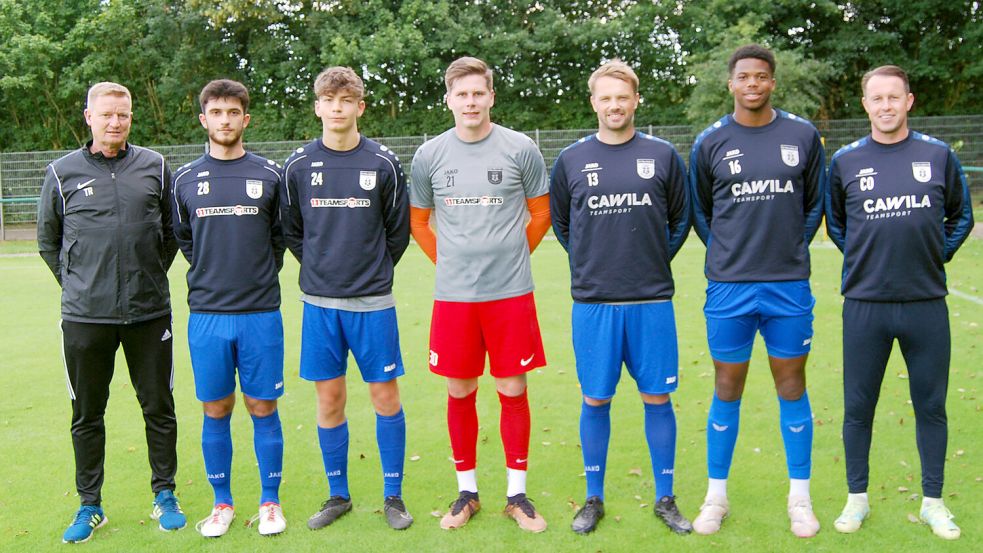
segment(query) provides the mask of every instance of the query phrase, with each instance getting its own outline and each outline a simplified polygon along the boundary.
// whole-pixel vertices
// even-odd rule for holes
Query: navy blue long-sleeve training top
[[[758,127],[747,127],[736,122],[732,115],[726,115],[702,132],[692,148],[689,172],[689,182],[694,210],[693,225],[707,249],[705,273],[709,280],[724,282],[758,282],[804,280],[810,277],[809,244],[817,231],[822,217],[823,193],[826,181],[825,154],[818,131],[807,120],[776,109],[776,118],[768,124]]]
[[[279,202],[281,179],[279,166],[275,162],[250,153],[236,160],[219,160],[206,155],[176,170],[173,182],[173,196],[175,205],[174,230],[180,249],[191,265],[187,275],[189,308],[193,312],[240,313],[271,311],[280,307],[278,272],[282,265],[285,248],[281,232]]]
[[[572,298],[581,302],[617,302],[668,299],[675,293],[670,262],[687,237],[690,226],[684,162],[670,143],[636,131],[635,137],[623,144],[611,145],[603,143],[594,135],[582,139],[563,150],[556,160],[551,174],[550,205],[553,228],[558,239],[569,254]]]
[[[940,298],[947,294],[944,267],[970,233],[974,224],[971,200],[965,175],[955,154],[945,143],[923,134],[912,131],[906,139],[894,144],[880,144],[868,136],[840,149],[832,158],[829,188],[826,198],[827,233],[844,255],[842,294],[847,298],[871,301],[911,301]]]
[[[284,234],[287,246],[301,263],[299,282],[302,291],[310,295],[334,298],[351,298],[389,294],[392,290],[394,269],[409,243],[409,202],[403,170],[396,154],[379,143],[362,136],[354,149],[342,152],[328,149],[319,138],[290,155],[284,166],[285,193],[282,202]]]

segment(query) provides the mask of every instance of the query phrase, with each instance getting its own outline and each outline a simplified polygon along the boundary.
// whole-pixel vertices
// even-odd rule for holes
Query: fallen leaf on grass
[[[909,491],[909,488],[903,486],[899,486],[901,487],[898,487],[898,491],[903,493]]]
[[[543,444],[541,445],[546,446],[550,446],[551,444],[551,442],[547,441],[545,441],[541,443]]]
[[[419,455],[415,455],[411,457],[410,456],[410,461],[415,462],[415,461],[419,461],[421,457]]]
[[[641,503],[640,505],[639,503],[639,508],[644,508],[648,507],[648,504],[646,503]]]
[[[964,450],[960,449],[956,451],[956,455],[959,456],[961,456],[965,454]]]
[[[633,468],[628,471],[629,476],[630,475],[637,476],[642,476],[642,469],[640,468]]]
[[[918,524],[921,522],[918,517],[911,513],[907,513],[907,518],[910,522]]]
[[[444,515],[439,510],[435,510],[430,512],[430,515],[436,518],[440,518]]]

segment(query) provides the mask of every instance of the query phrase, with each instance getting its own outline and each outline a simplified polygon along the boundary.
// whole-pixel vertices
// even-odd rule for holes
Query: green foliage
[[[312,80],[323,67],[341,64],[355,67],[366,81],[368,110],[361,123],[364,133],[374,136],[434,134],[451,125],[444,103],[443,70],[461,54],[482,57],[496,70],[496,121],[517,128],[589,128],[597,124],[587,99],[586,78],[601,62],[619,57],[635,68],[641,78],[638,124],[690,124],[702,126],[730,108],[722,65],[733,48],[752,39],[775,48],[779,61],[775,105],[814,119],[861,117],[858,84],[861,73],[883,63],[898,63],[910,71],[918,115],[975,113],[983,86],[983,13],[978,2],[933,0],[848,2],[829,0],[690,0],[664,1],[616,0],[223,0],[33,0],[0,0],[0,151],[70,148],[89,139],[81,114],[86,89],[97,81],[118,79],[134,93],[133,142],[149,144],[191,143],[205,140],[197,121],[197,93],[207,80],[224,77],[242,80],[250,89],[253,102],[250,141],[312,138],[321,132],[312,108]]]
[[[687,104],[686,113],[689,123],[700,130],[724,113],[729,113],[733,108],[733,99],[727,88],[728,75],[727,68],[728,59],[735,49],[744,44],[757,43],[773,48],[776,59],[776,87],[772,97],[772,104],[788,112],[810,119],[818,115],[822,102],[822,82],[830,72],[830,68],[818,61],[805,57],[800,51],[776,49],[761,33],[758,22],[745,15],[734,26],[723,30],[720,43],[702,55],[694,56],[693,75],[695,83]]]

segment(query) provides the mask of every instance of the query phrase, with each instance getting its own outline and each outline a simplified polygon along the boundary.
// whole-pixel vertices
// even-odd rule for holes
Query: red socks
[[[531,421],[527,394],[524,390],[521,395],[512,397],[498,393],[501,406],[500,431],[506,459],[506,467],[517,470],[527,471]],[[478,429],[478,420],[476,408],[476,391],[462,399],[448,396],[447,411],[447,422],[456,471],[475,470]]]
[[[506,458],[506,466],[511,469],[526,471],[528,467],[528,456],[531,424],[528,400],[525,389],[520,395],[512,397],[498,393],[501,406],[500,431]]]
[[[477,389],[469,395],[463,398],[454,398],[448,394],[447,413],[447,423],[456,471],[463,471],[476,469],[476,453],[478,430],[478,421],[476,407],[476,399]]]

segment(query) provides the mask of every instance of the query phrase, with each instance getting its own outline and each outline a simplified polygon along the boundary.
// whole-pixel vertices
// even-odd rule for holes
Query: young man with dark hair
[[[357,122],[365,109],[363,81],[348,67],[330,67],[316,78],[314,112],[322,121],[322,137],[297,150],[285,163],[284,232],[287,246],[301,264],[300,285],[304,306],[300,377],[314,382],[317,395],[317,432],[330,491],[329,497],[307,523],[311,530],[326,527],[353,508],[348,486],[349,430],[345,412],[347,402],[346,379],[348,353],[351,349],[368,389],[376,415],[376,432],[383,474],[384,514],[391,529],[405,530],[414,522],[402,499],[406,428],[397,379],[404,374],[392,288],[394,269],[409,243],[408,202],[404,174],[397,156],[390,149],[359,134]]]
[[[822,218],[822,195],[825,182],[825,156],[818,132],[807,120],[772,107],[770,98],[775,85],[773,53],[757,44],[738,48],[729,60],[728,87],[734,98],[734,110],[701,133],[693,146],[689,171],[695,230],[707,247],[705,272],[709,282],[705,309],[709,346],[715,369],[715,386],[707,423],[708,487],[706,498],[693,525],[696,533],[715,534],[729,510],[726,486],[738,432],[741,401],[755,334],[760,331],[765,342],[779,403],[780,422],[790,482],[787,508],[793,534],[807,538],[817,534],[820,524],[813,513],[809,489],[813,421],[806,387],[805,366],[811,342],[814,299],[809,286],[810,262],[808,247]]]
[[[573,297],[572,329],[577,372],[583,395],[580,423],[581,444],[587,485],[587,500],[575,516],[571,529],[583,535],[594,530],[604,514],[604,479],[610,433],[610,407],[624,364],[636,382],[644,407],[644,426],[655,483],[655,514],[674,532],[687,535],[693,527],[678,510],[673,492],[676,433],[676,421],[669,395],[678,385],[678,350],[672,299],[674,288],[670,262],[688,236],[690,218],[683,160],[669,142],[635,131],[634,114],[639,104],[638,77],[628,64],[615,60],[604,64],[589,77],[590,101],[598,119],[598,132],[567,147],[558,156],[551,175],[550,209],[555,235],[569,254]]]
[[[100,82],[89,88],[84,116],[93,138],[81,148],[52,162],[47,169],[38,207],[38,247],[41,255],[61,287],[61,326],[65,367],[72,407],[71,435],[75,457],[75,479],[81,506],[62,538],[65,543],[85,542],[108,521],[101,506],[106,440],[104,417],[118,348],[123,347],[131,382],[142,409],[155,498],[151,515],[165,531],[183,528],[187,521],[173,492],[175,487],[177,426],[174,408],[171,317],[167,273],[177,249],[171,227],[170,170],[160,153],[128,143],[132,122],[132,99],[127,87],[111,82]]]
[[[849,497],[834,525],[839,532],[857,532],[871,511],[867,495],[873,419],[886,366],[896,339],[907,366],[911,399],[916,419],[916,442],[921,461],[923,499],[919,517],[942,539],[957,539],[961,534],[942,498],[948,427],[946,407],[951,342],[944,263],[950,261],[972,229],[974,221],[967,179],[953,150],[937,139],[909,130],[907,115],[915,102],[904,70],[889,64],[869,71],[862,79],[863,105],[871,122],[871,134],[840,149],[832,158],[829,190],[826,196],[826,219],[829,236],[844,255],[842,280],[843,308],[844,413],[843,436]]]
[[[435,299],[430,332],[430,371],[446,378],[448,393],[447,421],[460,494],[440,523],[443,529],[463,527],[480,507],[475,473],[478,426],[476,403],[478,379],[483,373],[487,353],[501,404],[500,430],[506,457],[508,488],[505,512],[524,530],[541,533],[547,526],[526,495],[530,423],[525,373],[546,364],[535,308],[530,256],[549,227],[548,181],[543,156],[529,137],[492,123],[489,115],[495,99],[492,72],[484,61],[465,56],[454,61],[445,72],[446,102],[454,117],[455,126],[419,147],[412,166],[411,223],[413,236],[429,258],[436,263]],[[431,211],[435,216],[437,235],[429,226]]]
[[[187,274],[189,307],[188,338],[197,397],[203,405],[201,444],[207,478],[213,489],[214,502],[211,514],[196,526],[204,537],[218,537],[227,533],[235,514],[231,488],[232,446],[231,423],[238,374],[244,402],[253,423],[253,442],[258,464],[261,488],[257,528],[261,535],[276,535],[287,529],[279,497],[283,460],[283,434],[276,401],[283,393],[283,330],[278,273],[282,266],[284,251],[279,209],[280,168],[275,162],[245,151],[242,136],[250,121],[248,90],[239,82],[223,79],[209,82],[201,92],[199,122],[208,134],[208,153],[177,170],[173,184],[176,219],[174,227],[176,239],[190,266]]]

